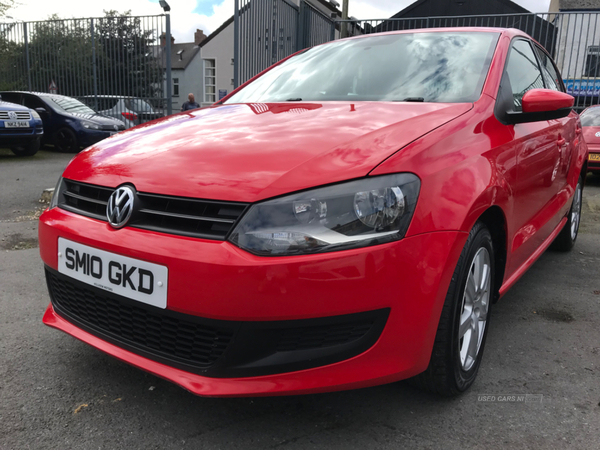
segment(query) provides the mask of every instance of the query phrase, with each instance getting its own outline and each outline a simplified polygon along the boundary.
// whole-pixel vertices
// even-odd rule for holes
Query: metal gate
[[[411,29],[458,27],[484,27],[517,28],[529,34],[548,50],[561,72],[567,91],[575,97],[575,108],[580,111],[588,106],[600,104],[600,13],[576,12],[562,13],[514,14],[487,16],[426,17],[420,18],[399,18],[368,20],[349,20],[336,22],[338,27],[347,27],[347,36]]]
[[[127,110],[152,109],[152,115],[147,111],[140,111],[140,116],[164,115],[169,101],[165,94],[165,80],[166,55],[160,42],[165,30],[165,15],[136,17],[124,15],[116,17],[107,13],[106,17],[28,22],[0,23],[0,91],[13,90],[51,92],[78,98],[97,111],[112,109],[118,118]]]
[[[234,87],[237,87],[273,64],[301,49],[335,39],[335,23],[329,18],[304,0],[299,0],[299,6],[288,0],[236,0],[234,16]]]

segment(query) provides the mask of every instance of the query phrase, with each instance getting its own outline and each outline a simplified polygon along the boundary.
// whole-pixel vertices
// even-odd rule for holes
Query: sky
[[[62,18],[100,17],[104,15],[103,10],[115,10],[119,12],[131,11],[132,15],[154,15],[163,13],[157,0],[103,0],[99,1],[79,0],[15,0],[19,4],[6,13],[14,20],[31,21],[47,19],[50,15],[55,14]],[[193,35],[196,29],[201,29],[208,35],[234,14],[234,0],[167,0],[171,8],[171,19],[172,33],[177,42],[188,42],[193,41]],[[349,14],[359,19],[381,19],[389,17],[408,6],[414,0],[349,0]],[[548,12],[550,0],[512,0],[517,4],[533,12]],[[341,4],[343,0],[336,0]]]

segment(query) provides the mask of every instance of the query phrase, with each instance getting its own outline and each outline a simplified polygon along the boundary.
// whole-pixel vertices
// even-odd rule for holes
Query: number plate
[[[58,245],[58,266],[59,272],[90,285],[137,301],[164,309],[167,304],[167,293],[168,267],[123,256],[73,242],[63,238],[59,238]]]
[[[600,161],[600,154],[592,153],[590,153],[588,159],[590,161]]]
[[[16,121],[12,122],[4,122],[5,128],[29,128],[30,126],[28,121]]]

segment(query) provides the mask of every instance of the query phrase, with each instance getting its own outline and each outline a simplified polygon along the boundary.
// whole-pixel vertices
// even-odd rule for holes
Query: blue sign
[[[219,89],[219,100],[220,100],[227,96],[228,92],[229,91],[225,90]]]
[[[574,96],[596,97],[600,97],[600,79],[591,79],[587,80],[583,79],[571,79],[569,80],[563,80],[565,84],[568,93]]]

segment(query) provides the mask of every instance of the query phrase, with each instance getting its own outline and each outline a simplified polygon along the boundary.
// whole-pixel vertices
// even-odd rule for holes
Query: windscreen
[[[381,101],[472,102],[480,97],[499,35],[491,32],[424,32],[419,33],[383,35],[335,42],[315,47],[284,62],[256,80],[228,99],[225,103],[238,103],[298,101]]]
[[[594,107],[596,108],[591,108],[583,112],[580,117],[582,126],[585,127],[600,127],[600,107]]]
[[[58,97],[53,96],[49,97],[44,98],[51,106],[60,111],[71,113],[85,114],[93,115],[97,113],[92,109],[80,101],[73,98],[67,97]]]
[[[136,112],[154,112],[152,106],[144,100],[135,98],[137,99],[127,99],[126,102],[126,106],[127,108]]]

